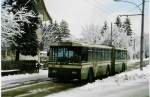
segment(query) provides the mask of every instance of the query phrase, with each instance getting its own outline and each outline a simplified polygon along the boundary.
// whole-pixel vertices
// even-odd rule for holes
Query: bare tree
[[[84,42],[93,43],[94,44],[98,43],[98,42],[101,38],[101,33],[100,32],[101,30],[99,26],[97,25],[92,24],[90,25],[86,25],[86,26],[82,28],[82,34],[81,32]]]

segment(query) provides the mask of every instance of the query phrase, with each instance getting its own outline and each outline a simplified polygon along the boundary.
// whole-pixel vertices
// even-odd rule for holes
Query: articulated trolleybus
[[[48,66],[49,72],[48,70],[48,75],[50,78],[65,79],[75,79],[84,80],[93,81],[94,78],[99,77],[106,75],[106,76],[113,75],[116,73],[122,72],[126,70],[127,66],[127,51],[126,49],[116,48],[110,46],[100,45],[94,45],[90,44],[67,41],[66,42],[62,42],[56,43],[50,46],[49,57]]]

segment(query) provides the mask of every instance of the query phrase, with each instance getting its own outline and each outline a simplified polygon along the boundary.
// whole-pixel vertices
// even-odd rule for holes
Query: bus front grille
[[[49,68],[48,77],[52,78],[56,78],[67,79],[80,79],[81,77],[81,69],[74,69],[68,68],[70,69],[66,68]]]

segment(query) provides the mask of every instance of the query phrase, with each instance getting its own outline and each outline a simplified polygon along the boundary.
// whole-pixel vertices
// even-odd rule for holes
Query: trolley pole
[[[140,45],[141,43],[140,50],[140,70],[143,70],[143,57],[144,49],[143,51],[144,41],[144,12],[145,4],[145,0],[142,0],[142,13],[141,26],[141,41]]]

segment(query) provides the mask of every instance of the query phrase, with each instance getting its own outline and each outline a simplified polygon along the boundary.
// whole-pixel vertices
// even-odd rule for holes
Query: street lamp
[[[140,5],[142,4],[142,10],[139,6],[139,5],[136,4],[136,3],[128,1],[120,0],[115,0],[113,1],[126,2],[124,3],[129,3],[135,6],[140,10],[142,18],[141,21],[141,36],[140,49],[140,69],[143,70],[143,52],[144,52],[143,48],[144,42],[143,44],[144,40],[144,12],[145,4],[145,0],[142,0],[142,3]]]

